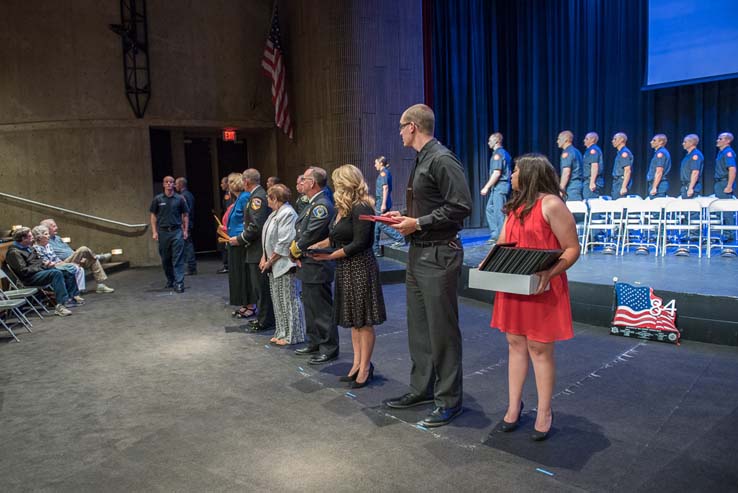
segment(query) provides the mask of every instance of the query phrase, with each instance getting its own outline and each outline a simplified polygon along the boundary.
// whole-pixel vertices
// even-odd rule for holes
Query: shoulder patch
[[[694,160],[698,160],[699,158],[699,156],[695,154],[696,155],[693,155],[692,159]]]
[[[663,152],[659,152],[656,157],[658,158],[662,158],[664,156]]]
[[[622,158],[626,158],[628,157],[628,153],[626,152],[622,152],[621,156]]]
[[[596,154],[596,150],[595,149],[591,149],[590,152],[591,155],[595,155]]]
[[[494,160],[500,160],[501,158],[502,157],[498,154],[495,154],[493,157]]]
[[[262,206],[262,199],[258,198],[253,198],[251,202],[251,206],[252,210],[259,210]]]
[[[568,157],[569,153],[567,152],[563,152],[561,156],[563,158],[564,158]]]
[[[386,172],[382,171],[380,174],[380,176],[384,177],[386,176]]]
[[[328,215],[328,211],[325,205],[320,204],[318,205],[317,205],[313,208],[312,213],[313,217],[320,219],[324,218]]]
[[[729,151],[727,154],[727,157],[733,157],[733,153]]]

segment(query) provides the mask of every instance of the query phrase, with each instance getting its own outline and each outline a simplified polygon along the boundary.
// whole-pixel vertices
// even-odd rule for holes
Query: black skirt
[[[377,262],[370,248],[353,256],[338,260],[336,264],[334,304],[334,313],[337,324],[346,328],[378,325],[386,321],[386,312]]]
[[[241,246],[234,246],[228,245],[228,260],[229,268],[228,272],[229,286],[229,304],[237,306],[246,306],[249,302],[248,295],[249,291],[248,284],[248,271],[245,261],[245,248]]]

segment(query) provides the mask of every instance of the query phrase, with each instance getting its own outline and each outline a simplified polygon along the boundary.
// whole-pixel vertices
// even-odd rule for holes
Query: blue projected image
[[[648,64],[646,85],[659,87],[692,83],[738,76],[738,58],[735,53],[738,48],[738,0],[649,0]]]

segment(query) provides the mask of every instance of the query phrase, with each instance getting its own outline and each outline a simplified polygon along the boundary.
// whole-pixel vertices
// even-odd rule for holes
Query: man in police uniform
[[[665,197],[669,189],[668,174],[671,168],[671,160],[669,152],[665,147],[668,139],[664,134],[655,134],[650,143],[654,151],[647,174],[647,180],[648,198]]]
[[[599,137],[596,132],[588,132],[583,141],[586,148],[583,158],[583,172],[584,182],[582,192],[583,199],[597,198],[604,193],[604,168],[603,155],[602,151],[597,144]]]
[[[187,188],[188,183],[186,177],[178,177],[175,181],[175,188],[176,192],[183,196],[187,203],[189,212],[188,217],[188,234],[185,240],[184,253],[187,271],[187,275],[195,275],[197,272],[197,267],[195,251],[192,235],[194,227],[194,222],[195,208],[194,210],[195,200],[193,195]]]
[[[386,401],[386,405],[393,408],[406,408],[434,402],[436,407],[420,424],[429,428],[447,424],[462,412],[462,341],[459,327],[457,289],[463,258],[463,250],[457,234],[462,228],[464,219],[470,215],[472,204],[471,194],[459,159],[433,137],[435,119],[433,111],[427,105],[417,104],[407,109],[400,118],[400,133],[404,146],[413,148],[418,152],[407,190],[407,216],[393,210],[384,215],[398,218],[401,222],[393,226],[410,240],[409,258],[406,272],[407,314],[409,348],[412,361],[410,392],[400,397]]]
[[[582,200],[582,156],[578,149],[573,146],[573,133],[568,130],[560,132],[558,136],[557,143],[558,147],[562,149],[560,161],[561,176],[560,177],[560,188],[566,191],[567,200],[575,201]]]
[[[252,167],[242,173],[244,191],[251,193],[244,211],[244,227],[242,232],[237,236],[230,238],[229,245],[246,248],[244,260],[247,266],[247,288],[250,292],[246,299],[256,301],[257,311],[257,318],[250,322],[250,331],[272,330],[276,328],[268,278],[267,274],[260,271],[259,263],[263,255],[263,249],[261,239],[262,229],[271,211],[267,205],[267,197],[266,192],[260,184],[260,172]]]
[[[303,209],[307,206],[309,202],[309,198],[305,193],[303,188],[304,180],[304,175],[299,175],[296,180],[296,190],[298,194],[294,204],[294,208],[298,215],[302,212]]]
[[[486,196],[491,191],[485,210],[486,217],[490,234],[489,243],[495,243],[497,240],[504,221],[503,207],[507,200],[510,189],[510,179],[512,159],[509,153],[502,147],[503,137],[501,133],[497,132],[490,135],[488,142],[489,148],[493,150],[493,155],[490,160],[489,169],[490,177],[480,192],[482,196]]]
[[[309,364],[318,365],[337,359],[339,348],[339,343],[337,326],[333,316],[333,299],[331,287],[334,277],[335,263],[331,261],[317,261],[301,254],[309,247],[329,237],[329,225],[334,215],[334,206],[325,193],[327,175],[324,169],[314,166],[305,170],[302,189],[309,201],[299,214],[296,224],[296,237],[291,248],[291,255],[300,260],[297,276],[302,284],[302,298],[306,321],[307,345],[294,353],[302,355],[318,353],[310,358]]]
[[[736,155],[731,146],[734,137],[732,133],[724,132],[719,135],[716,142],[719,152],[716,158],[714,181],[714,193],[717,198],[724,199],[735,199],[734,192],[734,187],[736,179]],[[724,224],[729,225],[735,224],[735,216],[732,214],[727,214],[724,218]],[[724,234],[726,241],[732,242],[735,236],[732,231]],[[735,251],[731,249],[727,249],[722,252],[723,255],[735,256]]]
[[[184,292],[184,241],[188,236],[188,229],[189,211],[185,200],[181,195],[174,193],[174,177],[166,176],[163,181],[163,192],[155,196],[150,207],[150,221],[153,239],[158,242],[159,252],[167,281],[166,288],[174,288],[176,292],[180,293]]]
[[[700,138],[695,134],[690,134],[684,137],[682,145],[687,153],[680,163],[680,178],[681,184],[680,193],[682,199],[690,199],[701,195],[702,187],[701,178],[703,170],[704,156],[697,147]]]
[[[627,196],[632,185],[633,158],[633,154],[626,146],[628,138],[626,134],[622,132],[617,132],[613,137],[611,142],[617,153],[614,162],[612,175],[613,177],[611,192],[612,199],[616,199]]]

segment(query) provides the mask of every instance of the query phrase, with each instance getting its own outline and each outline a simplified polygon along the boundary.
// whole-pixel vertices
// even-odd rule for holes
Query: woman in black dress
[[[336,249],[332,253],[313,255],[318,260],[336,260],[334,313],[337,324],[351,329],[354,355],[352,367],[347,376],[340,379],[351,383],[351,388],[365,387],[373,377],[371,358],[375,342],[374,326],[382,323],[387,319],[380,281],[378,264],[372,252],[374,237],[374,226],[372,222],[358,220],[361,214],[374,215],[374,200],[369,196],[368,187],[360,170],[353,165],[347,164],[336,169],[331,175],[335,190],[334,196],[336,216],[331,225],[329,238],[311,247],[322,248],[330,246]]]

